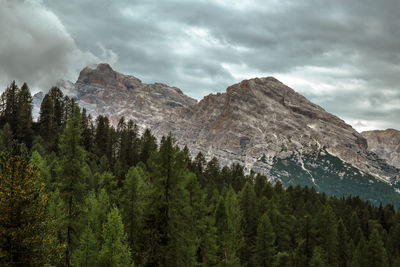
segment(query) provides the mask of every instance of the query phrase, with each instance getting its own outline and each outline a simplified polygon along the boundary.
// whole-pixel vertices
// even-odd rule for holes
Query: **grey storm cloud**
[[[179,87],[187,94],[198,99],[209,93],[224,91],[226,87],[241,80],[258,76],[275,76],[283,82],[360,130],[376,128],[400,128],[399,106],[400,102],[400,15],[400,2],[396,0],[313,1],[277,0],[262,1],[206,0],[174,0],[168,1],[152,0],[140,1],[116,0],[22,1],[0,0],[1,7],[0,12],[0,79],[28,81],[33,86],[48,86],[57,79],[64,78],[75,80],[81,68],[89,63],[108,61],[116,70],[133,75],[147,82],[162,82]]]

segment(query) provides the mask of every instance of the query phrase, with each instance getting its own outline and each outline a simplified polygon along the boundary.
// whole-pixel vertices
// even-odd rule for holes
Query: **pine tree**
[[[152,159],[149,161],[151,172],[151,180],[153,187],[149,197],[150,204],[147,210],[145,228],[149,239],[148,250],[149,257],[148,260],[148,265],[177,266],[190,266],[194,264],[195,249],[192,242],[192,233],[186,222],[190,212],[190,206],[187,204],[188,200],[187,192],[184,188],[184,183],[188,172],[183,159],[183,154],[175,144],[175,140],[170,136],[162,138],[160,148],[158,153],[153,153]]]
[[[99,252],[99,248],[98,241],[90,226],[91,225],[87,225],[85,229],[82,233],[80,237],[79,243],[77,247],[74,251],[72,255],[72,265],[74,266],[85,267],[98,266],[99,264],[98,256]]]
[[[274,260],[275,252],[275,234],[270,220],[267,214],[264,214],[260,219],[257,230],[256,245],[255,249],[254,262],[256,266],[271,266]]]
[[[28,159],[23,156],[13,155],[2,155],[0,161],[0,261],[0,265],[5,266],[41,266],[54,263],[59,259],[59,248],[55,241],[51,225],[52,221],[48,214],[47,209],[48,198],[45,192],[45,186],[38,180],[38,172],[29,165]]]
[[[324,254],[322,248],[317,246],[317,247],[314,248],[313,252],[312,257],[309,264],[310,267],[325,267],[326,265],[323,254]]]
[[[133,256],[134,260],[137,264],[141,264],[142,262],[141,256],[139,252],[143,244],[143,218],[145,203],[147,197],[146,194],[149,190],[148,185],[148,174],[139,166],[129,168],[122,190],[121,208],[122,208],[123,221],[128,235],[128,241],[130,246],[133,250]]]
[[[337,250],[338,260],[339,266],[347,266],[349,258],[348,243],[348,236],[346,228],[342,220],[339,220],[337,227]]]
[[[132,120],[129,120],[127,126],[127,148],[126,146],[127,162],[128,166],[133,166],[139,163],[140,140],[138,136],[138,132],[139,132],[138,128],[136,124],[134,124]]]
[[[230,223],[225,204],[225,201],[223,197],[220,197],[216,207],[215,216],[215,225],[217,233],[217,247],[218,249],[217,254],[219,266],[240,266],[240,262],[239,259],[235,253],[234,234],[231,223]]]
[[[242,214],[242,218],[241,227],[244,239],[244,243],[240,253],[241,264],[246,265],[250,264],[250,261],[253,255],[255,247],[255,242],[257,234],[258,216],[258,208],[256,195],[253,187],[250,183],[246,183],[240,194],[239,203],[240,201],[240,207]]]
[[[65,107],[64,96],[61,90],[57,87],[52,87],[49,92],[48,94],[52,100],[54,115],[53,120],[54,126],[58,132],[56,133],[60,133],[63,125],[66,120],[69,116],[65,116],[64,113]],[[70,115],[72,115],[72,111]]]
[[[155,137],[153,136],[152,135],[149,129],[146,129],[141,137],[140,144],[140,161],[141,161],[145,164],[147,164],[147,161],[150,157],[151,153],[157,149],[157,146]]]
[[[124,266],[128,266],[133,265],[131,258],[131,252],[128,244],[126,235],[124,231],[124,227],[122,221],[118,208],[114,207],[107,216],[107,221],[103,226],[103,230],[102,235],[104,242],[101,248],[99,256],[101,266],[114,267]]]
[[[353,256],[350,265],[351,267],[368,266],[367,251],[367,244],[366,244],[364,236],[362,234],[359,241],[353,254]]]
[[[369,239],[369,241],[367,247],[368,254],[367,255],[368,265],[366,266],[374,266],[378,267],[389,266],[386,251],[384,247],[384,245],[377,229],[375,227],[371,233]]]
[[[331,207],[327,205],[324,210],[319,220],[318,224],[320,228],[321,244],[322,249],[326,252],[327,256],[327,260],[330,264],[334,264],[336,261],[337,238],[337,229],[335,223],[335,215]]]
[[[79,223],[77,219],[82,212],[82,208],[84,200],[84,181],[83,164],[85,160],[85,151],[81,145],[82,141],[82,130],[80,113],[78,108],[75,108],[73,115],[67,122],[66,127],[60,138],[59,150],[61,155],[59,174],[61,179],[60,182],[60,192],[66,207],[65,221],[67,234],[66,241],[67,245],[66,250],[66,266],[70,266],[71,254],[76,244],[76,238],[79,231]]]
[[[17,119],[18,121],[16,127],[16,138],[21,142],[23,142],[29,149],[32,145],[33,138],[32,121],[32,99],[31,94],[29,88],[25,82],[17,94],[17,106],[18,104]]]
[[[54,121],[55,121],[54,116],[54,108],[52,99],[50,95],[46,94],[43,99],[40,109],[40,115],[38,121],[39,127],[39,131],[40,135],[45,142],[47,143],[47,147],[51,149],[54,149],[56,142],[58,133],[57,132],[57,128]]]
[[[188,203],[190,207],[188,224],[190,228],[191,238],[196,251],[197,264],[201,266],[212,266],[216,264],[216,253],[217,249],[216,244],[216,234],[212,219],[208,215],[212,210],[207,206],[204,192],[201,189],[196,177],[193,173],[188,173],[185,183],[185,189],[188,193]]]
[[[17,126],[18,120],[18,101],[17,97],[19,90],[18,86],[16,84],[14,80],[6,89],[1,96],[0,117],[1,126],[3,126],[7,122],[10,126],[13,133],[14,134],[15,134]]]
[[[110,161],[109,140],[109,136],[110,132],[109,127],[109,121],[107,117],[102,116],[98,116],[96,120],[96,129],[95,136],[94,140],[95,152],[99,157],[106,156],[109,161]]]

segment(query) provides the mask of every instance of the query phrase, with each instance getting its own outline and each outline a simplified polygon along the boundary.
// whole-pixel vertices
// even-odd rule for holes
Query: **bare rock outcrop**
[[[367,139],[368,143],[368,149],[376,154],[381,158],[386,160],[390,165],[400,168],[400,131],[393,129],[387,129],[385,130],[380,130],[366,131],[361,133],[363,137]]]

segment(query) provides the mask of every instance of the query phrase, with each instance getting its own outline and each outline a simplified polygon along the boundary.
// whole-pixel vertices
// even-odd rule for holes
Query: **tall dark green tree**
[[[192,238],[192,229],[188,228],[187,219],[190,213],[190,207],[188,204],[188,196],[187,192],[184,188],[184,183],[187,177],[188,173],[187,167],[184,163],[184,155],[175,144],[175,140],[170,136],[162,138],[158,153],[153,153],[150,164],[151,174],[152,190],[149,196],[150,205],[147,209],[145,224],[149,243],[147,247],[148,251],[148,260],[147,264],[153,266],[192,266],[195,261],[195,249]]]
[[[41,102],[40,115],[38,121],[39,127],[39,131],[40,135],[45,142],[47,143],[49,148],[53,148],[55,146],[57,138],[56,137],[58,133],[57,132],[57,128],[54,122],[55,121],[54,116],[54,108],[52,99],[50,95],[46,94],[43,99],[42,104]]]
[[[220,266],[240,266],[240,261],[236,254],[235,248],[236,244],[234,243],[235,239],[235,234],[228,216],[224,198],[220,197],[216,207],[215,216],[215,224],[217,236],[217,248],[218,246],[217,254],[217,258]]]
[[[255,249],[255,242],[257,234],[258,218],[259,217],[258,212],[257,198],[253,187],[248,181],[245,185],[242,191],[241,191],[239,200],[240,202],[240,207],[242,214],[242,219],[241,226],[244,239],[244,245],[241,249],[240,254],[241,264],[246,266],[250,266],[252,257],[254,253]]]
[[[373,266],[380,267],[389,266],[388,260],[387,253],[381,238],[377,229],[375,227],[371,233],[369,239],[367,247],[368,255],[367,253],[368,265],[366,266]]]
[[[149,189],[148,180],[149,182],[148,174],[139,166],[131,167],[128,172],[122,188],[122,195],[121,204],[123,220],[128,238],[129,246],[131,247],[134,260],[137,264],[142,264],[142,255],[138,252],[143,248],[144,238],[143,234],[144,222],[143,216],[147,197],[146,192],[147,194]]]
[[[275,234],[270,220],[266,212],[260,219],[257,230],[256,245],[254,257],[254,265],[256,266],[265,267],[272,266],[274,259],[276,246],[275,245]]]
[[[29,88],[25,82],[17,94],[17,103],[18,107],[17,118],[18,121],[16,127],[16,138],[21,142],[23,142],[29,149],[32,145],[33,138],[32,121],[32,97]]]
[[[66,241],[67,245],[65,253],[66,265],[68,267],[71,263],[71,254],[77,243],[79,232],[79,220],[77,220],[82,213],[82,208],[84,201],[84,193],[85,191],[83,165],[86,156],[84,148],[82,146],[82,134],[81,117],[79,109],[75,108],[74,112],[71,118],[68,119],[65,129],[60,138],[59,151],[60,149],[60,167],[59,171],[60,181],[60,192],[66,208],[65,221],[66,232],[67,234]]]
[[[10,125],[12,132],[15,133],[16,131],[18,120],[18,101],[17,94],[18,96],[19,89],[14,80],[6,89],[2,94],[1,96],[0,109],[0,120],[1,124],[0,125],[3,126],[6,122]]]

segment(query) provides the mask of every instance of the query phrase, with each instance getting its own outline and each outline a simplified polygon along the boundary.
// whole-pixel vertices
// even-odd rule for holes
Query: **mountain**
[[[367,139],[368,143],[368,149],[374,153],[375,153],[381,158],[387,160],[388,163],[400,169],[400,131],[393,129],[387,129],[385,130],[378,130],[362,132],[362,136]]]
[[[331,114],[272,77],[246,80],[228,87],[225,93],[210,94],[198,102],[182,93],[180,89],[159,83],[149,84],[142,83],[138,78],[116,72],[107,64],[99,64],[86,67],[82,70],[76,83],[65,82],[58,85],[67,94],[75,97],[79,105],[86,108],[93,116],[107,115],[115,126],[121,116],[133,120],[141,129],[150,128],[157,139],[171,132],[181,145],[187,145],[194,155],[201,151],[208,158],[216,156],[222,165],[237,163],[244,165],[247,171],[252,170],[266,174],[273,180],[280,180],[286,185],[293,185],[297,184],[314,186],[319,191],[337,195],[359,195],[377,204],[390,202],[400,203],[400,194],[398,194],[399,166],[394,165],[390,155],[386,156],[369,149],[367,137],[359,133],[339,118]]]

